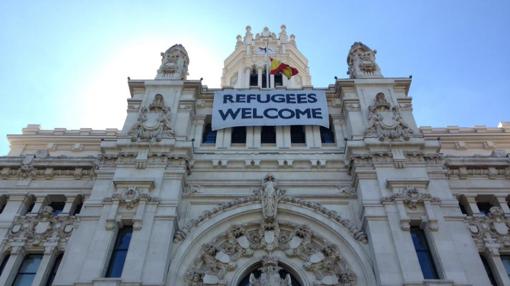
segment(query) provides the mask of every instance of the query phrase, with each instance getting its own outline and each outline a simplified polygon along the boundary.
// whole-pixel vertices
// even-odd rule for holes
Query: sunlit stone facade
[[[259,90],[264,88],[287,89],[313,88],[325,90],[330,114],[330,129],[313,126],[297,126],[229,128],[214,132],[209,128],[214,90],[203,85],[200,80],[187,78],[190,59],[184,46],[174,45],[162,54],[162,61],[154,80],[128,80],[130,92],[126,119],[122,129],[43,130],[37,125],[29,125],[18,135],[8,135],[11,146],[8,156],[0,157],[0,285],[55,285],[62,286],[167,285],[302,285],[492,285],[509,285],[510,245],[508,200],[510,193],[510,123],[501,123],[499,127],[447,128],[417,127],[412,114],[412,99],[408,93],[412,79],[405,77],[385,77],[376,62],[375,51],[361,43],[354,43],[347,57],[347,65],[338,65],[338,71],[348,71],[348,78],[338,79],[327,87],[312,87],[307,58],[298,50],[295,35],[288,35],[284,25],[277,34],[265,29],[256,34],[247,26],[245,35],[237,37],[234,52],[224,61],[222,87]],[[300,74],[289,79],[266,74],[267,57],[257,52],[261,48],[271,49],[271,55],[298,69]]]

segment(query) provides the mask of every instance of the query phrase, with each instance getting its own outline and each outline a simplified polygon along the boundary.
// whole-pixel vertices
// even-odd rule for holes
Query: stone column
[[[263,70],[260,66],[257,70],[258,80],[258,87],[261,88],[262,86],[262,77],[263,75],[262,74]]]
[[[70,215],[72,208],[77,197],[75,196],[66,196],[66,200],[64,208],[61,214],[62,215]]]
[[[202,136],[205,123],[205,119],[201,118],[202,119],[197,119],[195,120],[193,137],[192,138],[196,140],[193,142],[194,146],[194,148],[196,148],[200,147],[201,144],[203,139]]]
[[[472,196],[466,196],[466,199],[468,203],[468,207],[469,207],[472,214],[473,215],[480,215],[480,212],[478,207],[476,203],[476,197]]]
[[[4,268],[0,277],[0,285],[12,285],[13,282],[17,274],[17,272],[22,263],[25,256],[25,249],[21,246],[14,246],[11,250],[10,256]]]
[[[46,283],[55,261],[57,253],[56,250],[56,244],[46,245],[45,248],[44,254],[43,256],[36,274],[32,283],[32,286],[44,286]]]
[[[507,203],[506,196],[496,196],[497,200],[500,207],[506,215],[510,215],[510,209]]]
[[[44,204],[46,200],[46,198],[44,197],[36,197],[35,203],[33,208],[31,212],[33,214],[37,214],[41,211]]]

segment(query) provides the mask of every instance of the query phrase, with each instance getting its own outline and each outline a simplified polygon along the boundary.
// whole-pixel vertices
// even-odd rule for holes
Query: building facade
[[[341,78],[325,88],[312,87],[307,59],[297,48],[295,36],[288,34],[284,25],[276,35],[267,28],[255,35],[248,26],[244,37],[238,35],[234,52],[225,60],[221,87],[257,92],[267,89],[296,90],[308,89],[325,91],[330,117],[330,127],[310,126],[265,126],[228,128],[215,131],[210,127],[214,90],[206,87],[199,80],[187,79],[189,58],[183,45],[174,45],[162,54],[162,62],[154,80],[128,80],[130,96],[123,130],[62,129],[43,130],[37,125],[28,125],[21,134],[8,136],[11,146],[8,156],[0,157],[0,285],[116,286],[283,285],[510,285],[510,207],[510,123],[501,123],[499,127],[445,128],[417,127],[412,114],[412,99],[408,93],[411,82],[409,77],[384,77],[376,61],[376,51],[359,42],[353,44],[347,58],[348,78]],[[267,75],[267,56],[258,52],[261,48],[269,48],[272,56],[298,69],[299,74],[288,79],[279,75]]]

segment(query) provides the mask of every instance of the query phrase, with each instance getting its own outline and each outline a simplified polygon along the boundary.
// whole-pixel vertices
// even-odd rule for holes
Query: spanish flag
[[[277,59],[270,58],[271,60],[271,69],[270,74],[276,74],[280,73],[284,74],[289,80],[292,76],[298,74],[298,70],[295,68],[283,63]]]

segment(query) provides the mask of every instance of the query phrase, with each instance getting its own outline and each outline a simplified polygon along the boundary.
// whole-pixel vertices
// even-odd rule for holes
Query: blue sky
[[[249,23],[257,33],[265,26],[277,32],[281,24],[286,24],[289,34],[294,33],[299,48],[308,58],[314,87],[324,87],[334,82],[334,76],[347,77],[346,57],[352,42],[361,41],[378,51],[377,60],[385,76],[414,76],[410,94],[413,98],[415,116],[418,124],[439,127],[450,125],[470,126],[479,125],[495,126],[501,121],[510,121],[510,1],[444,1],[312,1],[252,1],[193,1],[138,1],[3,1],[0,6],[0,156],[8,152],[7,134],[19,133],[29,123],[38,123],[45,129],[91,127],[97,129],[123,126],[128,95],[127,77],[153,79],[160,62],[160,53],[175,43],[183,43],[190,55],[190,79],[202,78],[209,87],[219,87],[223,60],[234,50],[236,34],[244,34],[244,29]]]

